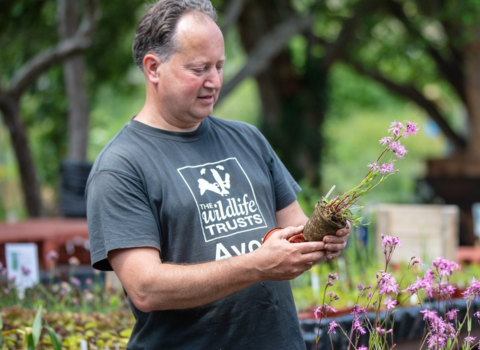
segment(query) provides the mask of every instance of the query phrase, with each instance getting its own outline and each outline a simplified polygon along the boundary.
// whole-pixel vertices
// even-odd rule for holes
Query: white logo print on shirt
[[[197,207],[205,242],[220,239],[241,233],[268,227],[257,201],[254,189],[246,173],[236,158],[229,158],[213,163],[209,163],[193,166],[187,166],[177,169],[190,191]]]
[[[206,191],[209,190],[213,192],[217,193],[223,196],[228,195],[230,192],[227,190],[230,189],[230,174],[226,173],[225,176],[225,180],[222,179],[219,173],[216,169],[210,169],[211,173],[216,181],[217,182],[211,183],[206,180],[202,178],[198,179],[198,185],[200,190],[200,194],[203,196]],[[205,175],[206,171],[206,168],[202,168],[200,172],[201,175]],[[215,167],[220,170],[224,170],[224,166],[218,165]]]

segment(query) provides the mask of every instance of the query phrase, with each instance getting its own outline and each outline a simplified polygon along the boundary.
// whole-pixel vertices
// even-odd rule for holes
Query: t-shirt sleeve
[[[143,186],[139,180],[129,175],[114,171],[107,171],[103,170],[95,173],[88,184],[86,193],[88,225],[92,263],[93,268],[107,271],[113,269],[107,259],[108,252],[116,249],[142,247],[153,247],[160,250],[160,233]]]
[[[295,201],[299,192],[301,191],[301,188],[291,175],[277,155],[269,143],[263,135],[254,127],[255,132],[266,150],[266,161],[272,177],[275,194],[276,211],[283,209]]]
[[[274,184],[275,192],[276,207],[276,211],[283,209],[295,201],[297,197],[297,195],[301,190],[301,188],[293,178],[284,165],[270,146],[271,154],[271,159],[269,167],[271,172]]]

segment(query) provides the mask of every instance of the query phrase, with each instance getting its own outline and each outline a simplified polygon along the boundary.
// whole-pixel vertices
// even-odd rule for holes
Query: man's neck
[[[178,132],[189,132],[197,130],[201,123],[201,122],[198,123],[185,125],[180,122],[173,119],[164,117],[159,110],[150,104],[146,103],[143,107],[141,111],[133,119],[152,127],[164,130]]]

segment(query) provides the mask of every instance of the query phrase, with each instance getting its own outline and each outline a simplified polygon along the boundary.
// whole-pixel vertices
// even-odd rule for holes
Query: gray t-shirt
[[[275,213],[293,202],[300,189],[257,128],[241,122],[227,121],[209,116],[195,132],[179,133],[156,129],[134,120],[128,122],[97,157],[87,184],[87,208],[92,264],[97,269],[112,270],[107,258],[108,251],[121,248],[152,247],[159,249],[162,262],[190,264],[223,259],[250,252],[259,247],[266,232],[276,226]],[[263,281],[217,301],[200,307],[183,310],[141,312],[129,301],[137,321],[127,349],[304,349],[289,282]]]

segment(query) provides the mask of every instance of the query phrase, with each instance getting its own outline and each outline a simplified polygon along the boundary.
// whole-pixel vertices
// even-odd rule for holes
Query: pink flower
[[[314,310],[314,315],[316,319],[318,319],[320,314],[323,317],[327,317],[329,311],[330,311],[336,314],[337,310],[333,308],[329,305],[326,303],[325,303]]]
[[[468,336],[470,337],[466,337],[464,340],[465,343],[469,343],[473,342],[476,338],[477,337],[472,337]]]
[[[433,319],[437,317],[436,315],[437,311],[433,311],[426,309],[422,310],[419,312],[424,314],[423,320],[429,320]]]
[[[92,279],[91,278],[87,278],[85,282],[86,282],[87,285],[91,285],[92,283]]]
[[[79,259],[77,257],[73,256],[71,257],[70,257],[68,261],[70,265],[74,266],[78,266],[80,263]]]
[[[399,247],[403,246],[402,245],[398,237],[384,236],[383,234],[381,235],[382,241],[382,247],[390,246],[394,247],[398,246]]]
[[[336,292],[330,291],[332,292],[328,292],[327,295],[331,297],[329,298],[332,300],[339,300],[340,298],[339,296],[334,293]]]
[[[367,347],[362,345],[363,346],[358,347],[357,350],[368,350],[368,348]]]
[[[412,266],[416,264],[420,264],[421,266],[422,262],[422,261],[418,256],[414,255],[413,255],[411,259],[412,263]]]
[[[426,286],[426,285],[425,281],[418,276],[417,277],[417,281],[408,286],[407,289],[406,289],[401,292],[407,292],[411,294],[415,294],[416,293],[421,289],[425,288]]]
[[[54,260],[58,259],[59,256],[57,252],[52,250],[53,251],[48,252],[46,256],[46,259],[49,260]]]
[[[389,296],[388,298],[384,303],[386,306],[387,310],[389,310],[394,309],[396,304],[397,304],[397,300],[392,300],[391,296],[390,298]]]
[[[329,325],[327,334],[336,334],[335,328],[340,326],[334,321],[332,321]]]
[[[379,294],[388,294],[392,293],[396,294],[400,291],[400,287],[398,286],[397,282],[394,277],[391,276],[391,273],[387,273],[383,271],[381,271],[381,276],[378,280],[377,284],[381,287],[378,291]]]
[[[377,162],[372,163],[374,164],[367,164],[367,166],[372,170],[370,171],[375,172],[380,169],[380,166],[377,165]]]
[[[394,153],[395,157],[397,157],[399,159],[403,159],[405,154],[408,153],[404,146],[399,143],[398,144]]]
[[[403,134],[403,137],[406,138],[410,135],[416,136],[417,131],[421,128],[417,127],[417,123],[415,123],[405,120],[405,130]]]
[[[403,125],[401,123],[397,122],[394,120],[395,121],[391,123],[390,128],[389,130],[388,128],[388,132],[392,132],[392,134],[396,136],[396,137],[400,135],[400,132],[402,128],[403,130]]]
[[[379,327],[376,327],[377,332],[381,335],[388,334],[388,333],[392,333],[393,331],[393,329],[391,329],[387,331]]]
[[[475,315],[472,316],[479,318],[480,318],[480,311],[473,314]]]
[[[381,165],[380,172],[381,174],[386,173],[390,173],[394,172],[394,167],[393,169],[394,164],[392,163],[385,163]]]
[[[94,275],[98,275],[102,272],[100,270],[94,269],[93,270]]]
[[[80,280],[74,277],[71,277],[70,280],[71,284],[76,286],[80,286],[81,284]]]
[[[469,300],[473,300],[475,297],[475,300],[478,300],[478,298],[480,295],[480,280],[477,280],[474,278],[473,277],[469,287],[468,286],[465,292],[463,292],[464,299]]]
[[[427,342],[428,346],[429,349],[434,348],[435,350],[439,350],[444,347],[445,347],[446,343],[446,338],[442,336],[436,334],[429,337]]]
[[[394,137],[385,137],[380,140],[379,139],[379,143],[383,146],[385,146],[390,144],[393,138]]]
[[[362,327],[362,323],[360,322],[358,317],[354,317],[354,319],[352,323],[352,326],[353,330],[357,330],[358,331],[362,334],[366,334],[366,331],[364,327]]]
[[[334,280],[338,280],[338,275],[336,272],[335,274],[329,273],[329,279]]]
[[[366,314],[367,312],[365,307],[359,307],[361,306],[357,304],[355,305],[354,305],[353,309],[351,313],[351,314],[355,315]]]
[[[432,264],[432,265],[437,271],[440,277],[446,276],[450,276],[453,272],[455,270],[459,270],[461,269],[460,265],[443,258],[444,257],[439,257],[434,260]]]
[[[459,310],[457,309],[453,309],[451,310],[447,312],[446,311],[446,316],[450,319],[448,320],[453,320],[457,314]]]

